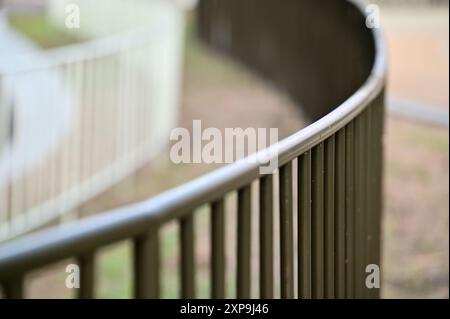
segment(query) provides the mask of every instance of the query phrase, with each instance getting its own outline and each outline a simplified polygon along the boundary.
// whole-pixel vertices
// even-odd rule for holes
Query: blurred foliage
[[[81,42],[82,39],[59,29],[51,24],[46,18],[45,14],[38,15],[22,15],[12,16],[8,19],[11,26],[31,39],[41,47],[47,49],[66,45]]]

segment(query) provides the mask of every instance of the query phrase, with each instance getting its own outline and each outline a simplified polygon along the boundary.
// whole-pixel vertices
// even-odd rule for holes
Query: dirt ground
[[[448,183],[449,179],[448,166],[448,131],[439,128],[429,127],[403,120],[390,118],[387,122],[385,165],[385,197],[383,249],[383,266],[382,270],[384,275],[383,297],[392,298],[448,298],[448,256],[449,250],[448,229]]]
[[[449,25],[448,8],[430,7],[385,6],[381,8],[381,21],[387,44],[389,68],[388,93],[394,95],[424,102],[436,107],[440,107],[448,110],[449,92],[449,71],[448,67],[449,55]]]
[[[448,298],[449,278],[449,224],[448,220],[449,202],[449,149],[448,128],[434,127],[416,122],[389,117],[386,124],[385,149],[385,197],[383,249],[383,275],[382,296],[388,298]],[[448,8],[406,7],[387,7],[381,7],[381,18],[386,37],[389,53],[388,94],[409,98],[448,111],[449,93]]]

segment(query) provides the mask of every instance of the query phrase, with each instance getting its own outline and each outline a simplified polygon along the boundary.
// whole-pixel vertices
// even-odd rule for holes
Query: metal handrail
[[[18,278],[28,271],[70,256],[79,256],[103,246],[128,238],[137,238],[139,247],[146,244],[154,249],[151,239],[141,241],[144,234],[154,239],[154,232],[162,223],[172,220],[190,218],[193,210],[206,203],[216,203],[222,199],[225,194],[231,191],[245,189],[252,181],[266,177],[260,175],[258,161],[243,159],[148,200],[113,210],[104,214],[86,219],[73,224],[32,235],[4,245],[0,247],[0,281],[9,282],[11,278]],[[283,167],[325,141],[344,128],[362,113],[372,103],[383,93],[386,70],[386,60],[382,36],[379,30],[372,29],[375,46],[375,60],[370,74],[365,82],[356,92],[330,113],[312,124],[289,137],[270,147],[269,152],[265,150],[252,156],[256,158],[267,157],[267,154],[278,154],[279,167]],[[141,287],[137,289],[137,296],[156,296],[152,288]],[[141,262],[155,270],[153,261],[138,259],[137,264],[138,270]],[[360,1],[350,1],[363,12]]]
[[[206,202],[214,201],[224,193],[237,189],[260,176],[257,158],[267,158],[267,149],[250,156],[256,160],[246,158],[218,169],[187,183],[147,200],[109,211],[103,214],[85,219],[73,224],[31,235],[0,247],[0,281],[2,274],[13,274],[29,270],[24,264],[32,264],[34,268],[67,257],[75,255],[81,250],[92,249],[136,235],[154,225],[189,214],[190,210]],[[313,147],[343,127],[360,113],[363,108],[381,91],[384,79],[384,54],[381,48],[381,41],[377,40],[380,54],[368,80],[355,94],[330,114],[289,137],[270,147],[270,154],[279,154],[279,161],[280,165],[284,164]]]

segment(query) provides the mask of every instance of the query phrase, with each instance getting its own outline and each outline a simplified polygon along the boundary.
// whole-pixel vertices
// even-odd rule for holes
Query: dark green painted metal
[[[95,255],[93,252],[89,252],[78,257],[78,262],[80,270],[80,288],[77,290],[79,299],[91,299],[95,297]]]
[[[362,197],[362,186],[363,188],[362,173],[362,131],[361,118],[357,117],[354,122],[354,173],[355,171],[354,182],[355,187],[354,196],[354,238],[354,288],[355,298],[361,298],[362,287],[361,286],[361,276],[362,252],[363,249],[362,244],[363,239],[361,227],[362,225],[362,217],[361,217],[363,208]]]
[[[355,241],[355,256],[354,271],[355,279],[354,283],[355,295],[356,298],[363,298],[364,284],[364,244],[364,190],[365,186],[364,159],[364,145],[365,141],[364,136],[364,119],[363,115],[361,115],[355,119],[354,130],[355,128],[354,141],[354,155],[355,187],[355,217],[354,221]]]
[[[382,193],[382,167],[383,96],[385,69],[385,59],[379,30],[364,28],[364,6],[357,1],[321,0],[321,10],[317,10],[316,3],[308,1],[291,1],[282,7],[272,0],[263,6],[256,0],[223,0],[209,1],[201,0],[199,11],[200,35],[207,43],[250,67],[263,77],[275,83],[289,94],[315,122],[308,127],[273,145],[270,154],[278,154],[278,166],[282,167],[298,157],[298,193],[299,197],[298,218],[298,294],[300,298],[331,297],[334,283],[335,297],[353,297],[365,295],[361,290],[361,269],[367,261],[380,265],[380,244]],[[148,200],[81,221],[63,230],[55,229],[32,235],[20,241],[1,244],[0,249],[0,282],[19,282],[29,271],[69,257],[83,256],[97,249],[116,242],[132,238],[135,243],[135,295],[139,298],[159,298],[159,257],[158,228],[168,221],[191,219],[194,210],[203,205],[220,201],[228,193],[238,190],[237,296],[241,298],[250,297],[251,223],[251,206],[250,183],[261,180],[260,198],[261,214],[260,248],[261,252],[261,296],[273,296],[273,231],[269,223],[273,221],[272,194],[266,198],[273,186],[271,178],[261,175],[257,157],[268,153],[264,151],[250,159],[233,163],[193,181]],[[220,296],[224,289],[223,271],[218,264],[224,254],[221,238],[224,231],[219,224],[224,216],[213,217],[212,245],[216,260],[212,264],[213,295]],[[193,255],[193,243],[188,240],[180,244],[188,246],[182,258],[182,276],[187,282],[182,284],[185,296],[192,295],[193,261],[187,256]],[[335,135],[335,174],[329,174],[332,161],[329,138]],[[289,231],[283,233],[283,246],[288,251],[291,244]],[[369,107],[371,112],[367,121],[357,125],[355,134],[354,122],[358,123]],[[283,281],[284,295],[289,295],[291,283]],[[287,266],[283,268],[283,279],[291,279]],[[331,240],[334,236],[335,259],[331,257]],[[334,229],[330,221],[333,204],[335,217]],[[3,285],[7,291],[21,290],[10,285]],[[379,297],[379,290],[371,290],[369,296]],[[183,236],[191,238],[187,225]],[[283,258],[290,265],[290,257],[288,252]],[[84,128],[90,128],[91,123],[83,123]],[[333,201],[331,189],[335,187]],[[269,18],[275,23],[268,25]]]
[[[354,252],[355,248],[354,221],[355,217],[354,206],[354,143],[354,127],[353,123],[349,123],[346,128],[346,173],[345,186],[346,200],[345,204],[346,208],[345,225],[345,238],[346,242],[345,247],[345,259],[346,265],[345,269],[346,277],[346,298],[354,298],[354,281],[355,277],[354,270]]]
[[[325,248],[325,261],[324,259],[325,269],[324,275],[325,283],[325,297],[332,300],[335,296],[335,136],[330,136],[325,142],[325,176],[324,199],[324,212],[325,234],[324,244]]]
[[[25,298],[24,287],[24,279],[21,277],[17,278],[10,278],[10,280],[2,283],[3,292],[5,297],[8,299],[21,299]]]
[[[264,299],[269,299],[274,297],[274,263],[273,224],[274,220],[273,211],[273,175],[266,175],[260,179],[259,204],[260,202],[260,279],[260,297]]]
[[[375,145],[373,132],[374,126],[373,108],[371,105],[367,110],[366,134],[367,156],[366,160],[367,162],[367,175],[366,186],[367,190],[366,205],[366,259],[365,264],[369,265],[374,263],[374,259],[373,254],[374,254],[373,247],[374,215],[376,215],[374,201],[374,191],[375,193],[374,184],[374,154],[375,156],[374,147]],[[366,289],[366,298],[373,298],[371,289]]]
[[[372,166],[373,187],[371,192],[373,200],[372,204],[373,210],[372,217],[373,237],[372,244],[370,249],[372,253],[372,259],[371,263],[381,267],[381,250],[382,216],[383,198],[382,194],[383,174],[383,142],[384,120],[384,92],[382,92],[376,99],[371,107],[373,127],[371,131],[373,134],[371,144],[373,146],[372,163],[371,168]],[[380,298],[381,289],[372,289],[370,294],[372,298]],[[382,282],[383,271],[380,274]]]
[[[226,262],[225,247],[225,224],[226,226],[224,207],[225,207],[224,200],[220,198],[220,200],[213,202],[211,206],[211,297],[215,299],[221,299],[225,298],[225,267]]]
[[[250,298],[251,280],[251,201],[251,184],[238,190],[238,197],[237,240],[237,281],[236,285],[237,289],[237,298],[241,299]]]
[[[160,295],[160,263],[159,238],[158,229],[152,227],[148,232],[142,235],[138,236],[134,239],[134,296],[138,299],[157,299]]]
[[[298,295],[300,299],[311,299],[311,233],[311,152],[307,152],[298,158],[298,242]]]
[[[294,290],[294,267],[293,244],[293,198],[292,161],[280,168],[279,180],[280,190],[280,267],[281,289],[281,298],[285,299],[289,299],[293,298]]]
[[[374,202],[376,206],[374,220],[375,220],[374,241],[374,253],[375,251],[374,263],[380,267],[382,266],[381,254],[382,240],[381,236],[382,232],[383,218],[382,214],[383,206],[383,162],[384,151],[383,144],[384,120],[385,113],[384,102],[384,90],[378,97],[375,102],[377,120],[374,122],[377,123],[376,134],[374,141],[376,145],[375,168],[376,184],[374,194],[376,194]],[[380,298],[381,292],[381,288],[374,291],[374,298]],[[380,279],[383,283],[383,272],[380,272]]]
[[[180,240],[181,268],[180,266],[181,274],[181,297],[185,299],[190,299],[195,298],[195,254],[194,231],[194,216],[195,215],[191,214],[184,217],[179,220],[180,228]]]
[[[345,235],[346,210],[345,205],[346,191],[345,186],[346,142],[346,136],[345,127],[336,134],[336,161],[335,166],[336,170],[335,189],[335,297],[341,299],[345,298],[345,288],[346,284],[345,269]]]
[[[361,247],[362,245],[361,257],[360,274],[361,298],[367,299],[369,296],[369,291],[366,285],[366,268],[368,264],[369,245],[368,244],[368,212],[369,208],[368,204],[369,170],[369,162],[368,155],[369,157],[368,128],[368,108],[360,115],[362,128],[361,149],[362,153],[361,158],[362,160],[361,165],[362,195],[362,199],[361,224],[360,228],[361,234]]]
[[[312,283],[312,298],[316,299],[320,299],[324,298],[324,146],[322,143],[312,149],[312,179],[311,184],[312,192],[312,208],[311,212],[312,232],[312,267],[311,271]]]

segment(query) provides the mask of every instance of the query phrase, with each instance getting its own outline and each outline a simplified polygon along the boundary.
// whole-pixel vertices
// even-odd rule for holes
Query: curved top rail
[[[38,267],[65,257],[73,256],[81,252],[123,239],[141,234],[151,226],[175,218],[180,217],[202,204],[216,199],[224,194],[247,184],[260,176],[258,161],[252,161],[246,158],[207,174],[188,183],[175,188],[148,200],[113,210],[109,212],[82,220],[74,224],[34,234],[13,242],[7,243],[0,248],[0,274],[19,274],[27,270],[32,266]],[[386,71],[386,60],[384,42],[380,29],[371,29],[375,51],[375,59],[369,75],[362,86],[344,102],[326,116],[287,138],[250,157],[268,159],[278,154],[278,161],[280,166],[305,152],[342,128],[364,110],[383,90]],[[356,6],[364,17],[366,16],[363,4],[357,0],[349,0],[348,2]]]

